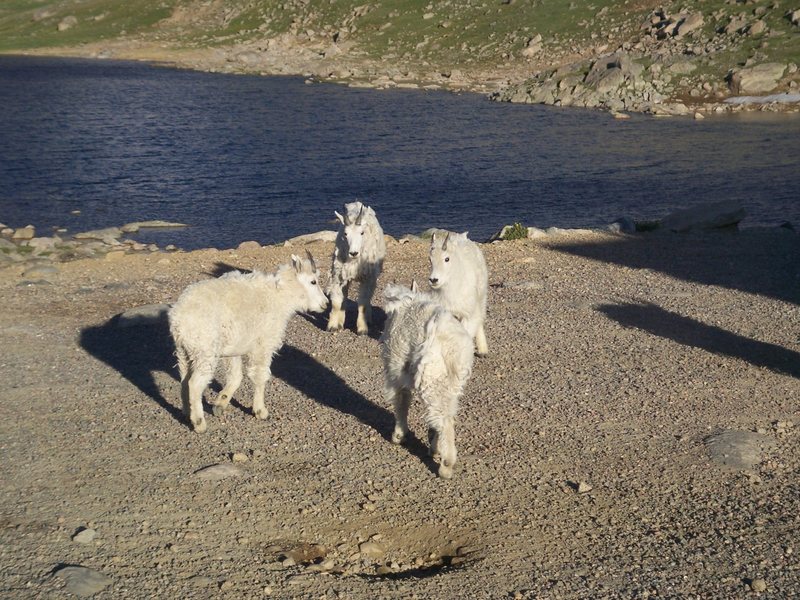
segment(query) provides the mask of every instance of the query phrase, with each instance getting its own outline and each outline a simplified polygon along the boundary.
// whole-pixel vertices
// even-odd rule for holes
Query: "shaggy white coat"
[[[459,400],[472,371],[473,361],[473,348],[471,338],[459,321],[429,294],[417,291],[414,284],[411,289],[392,283],[385,291],[387,322],[381,339],[384,368],[386,398],[393,403],[395,418],[395,426],[392,437],[393,443],[401,443],[408,431],[408,413],[412,392],[416,391],[423,400],[431,454],[441,462],[437,473],[444,478],[451,478],[457,457],[454,427]]]
[[[271,375],[270,367],[273,355],[282,346],[286,327],[291,316],[300,311],[322,312],[327,305],[327,299],[319,285],[319,273],[310,254],[306,260],[292,255],[290,264],[282,265],[274,274],[230,272],[217,279],[201,281],[187,287],[169,312],[170,330],[175,343],[181,382],[181,393],[184,411],[195,431],[202,433],[207,427],[202,405],[202,395],[212,379],[219,359],[226,361],[226,385],[214,402],[214,414],[225,410],[242,382],[242,358],[248,358],[247,374],[254,386],[253,411],[256,417],[264,420],[269,415],[264,403],[265,386]]]
[[[344,205],[344,215],[334,212],[341,225],[338,231],[333,254],[329,285],[331,310],[327,326],[328,331],[339,331],[344,327],[345,315],[342,305],[347,296],[350,283],[354,281],[359,282],[357,329],[357,334],[366,334],[372,319],[372,311],[371,300],[381,272],[386,251],[383,231],[372,208],[357,201]]]
[[[459,233],[433,234],[430,250],[431,273],[429,279],[433,296],[459,320],[475,342],[476,351],[479,356],[484,356],[489,352],[484,326],[487,311],[488,273],[484,256],[479,247],[467,237],[467,232]]]

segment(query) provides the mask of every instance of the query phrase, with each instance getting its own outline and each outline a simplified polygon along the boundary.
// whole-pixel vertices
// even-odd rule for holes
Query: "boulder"
[[[763,63],[752,67],[745,68],[735,71],[730,75],[729,82],[729,86],[732,92],[736,94],[755,94],[768,92],[774,89],[788,67],[781,63]]]
[[[58,24],[57,28],[59,32],[62,32],[70,29],[78,24],[78,21],[76,17],[72,15],[63,18]]]
[[[759,20],[750,25],[746,33],[751,36],[757,36],[763,34],[767,31],[767,25],[763,20]]]
[[[704,23],[704,19],[702,13],[692,13],[679,22],[674,35],[677,38],[681,38],[691,32],[701,28]]]
[[[76,233],[73,237],[76,239],[93,239],[97,240],[116,239],[122,236],[123,232],[119,227],[110,227],[102,229]]]
[[[337,235],[337,231],[327,230],[317,232],[298,236],[291,238],[284,243],[285,246],[300,245],[310,244],[318,242],[331,242],[335,241]]]
[[[28,226],[21,228],[15,230],[12,235],[12,239],[19,240],[30,240],[34,238],[35,234],[35,228],[29,224]]]
[[[160,220],[151,220],[147,221],[142,221],[125,224],[121,228],[122,232],[129,233],[133,233],[142,228],[171,228],[188,227],[188,225],[183,223],[171,222]]]
[[[788,13],[787,17],[793,25],[800,26],[800,9],[796,9]]]
[[[746,215],[745,210],[736,202],[725,200],[703,204],[673,212],[663,219],[661,224],[663,228],[677,232],[683,232],[691,230],[720,228],[736,226]]]

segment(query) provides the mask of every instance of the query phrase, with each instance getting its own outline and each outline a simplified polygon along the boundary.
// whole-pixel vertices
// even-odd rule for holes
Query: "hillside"
[[[319,79],[336,79],[374,87],[431,86],[492,92],[497,100],[584,106],[649,112],[682,113],[692,108],[722,110],[721,100],[733,95],[789,93],[789,100],[800,93],[800,5],[782,1],[691,0],[683,2],[584,0],[502,0],[365,2],[361,0],[332,0],[322,3],[305,0],[144,0],[129,4],[106,0],[11,0],[0,5],[0,52],[52,54],[156,60],[204,70],[272,74],[300,74]]]

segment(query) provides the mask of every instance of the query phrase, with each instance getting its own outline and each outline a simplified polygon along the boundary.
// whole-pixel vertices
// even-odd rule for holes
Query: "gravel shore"
[[[800,594],[800,262],[800,236],[788,229],[748,229],[732,232],[624,234],[587,233],[482,245],[490,271],[488,334],[490,355],[476,360],[455,431],[460,456],[452,481],[441,480],[426,452],[419,406],[411,405],[409,443],[391,445],[392,412],[383,398],[379,348],[380,320],[368,336],[355,336],[352,305],[344,333],[327,334],[322,316],[293,318],[267,390],[268,421],[253,418],[247,382],[225,417],[208,416],[208,433],[191,432],[182,416],[172,343],[163,320],[139,325],[114,317],[137,306],[173,302],[187,284],[234,268],[272,270],[298,246],[140,254],[65,262],[41,281],[24,282],[21,265],[0,269],[0,377],[10,383],[3,394],[2,455],[0,595],[9,598],[64,598],[94,594],[96,598],[505,598],[788,597]],[[379,317],[385,283],[427,279],[427,242],[389,243],[386,265],[374,303]],[[332,243],[306,246],[327,267]]]

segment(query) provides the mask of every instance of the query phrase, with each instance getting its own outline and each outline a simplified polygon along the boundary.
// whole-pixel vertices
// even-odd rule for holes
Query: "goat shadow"
[[[174,352],[174,345],[170,334],[166,314],[154,322],[124,327],[120,327],[120,316],[117,315],[101,325],[81,330],[79,344],[94,357],[113,368],[139,389],[143,393],[155,401],[175,419],[188,427],[188,423],[183,414],[180,396],[176,395],[177,406],[163,396],[156,382],[153,374],[157,372],[166,372],[177,381]]]
[[[372,305],[372,322],[369,326],[369,337],[376,340],[380,338],[384,328],[386,319],[386,313],[382,308]],[[358,307],[356,300],[345,299],[343,306],[345,313],[345,322],[344,329],[355,332]],[[330,313],[330,307],[323,313],[302,313],[301,316],[308,322],[321,331],[327,331],[327,325]],[[222,262],[216,262],[211,270],[206,273],[213,277],[219,277],[229,272],[238,271],[247,274],[253,270],[238,267]]]
[[[184,415],[178,387],[174,403],[164,397],[154,377],[154,373],[161,372],[167,373],[177,381],[173,342],[170,334],[166,315],[145,325],[120,327],[120,316],[116,315],[104,324],[81,330],[79,343],[89,354],[116,370],[144,394],[155,401],[171,416],[187,428],[192,428]],[[351,416],[380,433],[385,440],[390,441],[394,423],[393,413],[372,402],[351,387],[333,371],[305,352],[289,344],[285,344],[272,361],[272,374],[319,404]],[[403,444],[409,453],[416,457],[433,472],[437,473],[437,466],[427,452],[427,447],[410,431]],[[241,410],[246,410],[241,404],[235,403]],[[216,380],[212,385],[220,387]]]
[[[356,418],[365,425],[375,430],[390,443],[394,424],[394,414],[387,409],[374,403],[348,385],[346,381],[330,369],[302,350],[289,344],[285,344],[273,359],[272,374],[319,404]],[[427,446],[409,430],[402,444],[410,454],[416,457],[434,473],[438,473],[438,466],[429,455]]]
[[[624,326],[636,328],[660,337],[670,339],[680,344],[705,350],[709,352],[741,359],[753,365],[766,368],[778,373],[800,378],[800,353],[769,343],[756,341],[715,326],[711,326],[651,304],[622,303],[601,305],[595,309]]]

